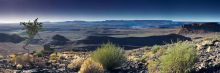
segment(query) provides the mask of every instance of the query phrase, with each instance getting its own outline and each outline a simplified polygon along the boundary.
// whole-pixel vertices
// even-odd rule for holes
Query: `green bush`
[[[152,61],[149,61],[147,66],[148,70],[148,73],[158,73],[158,69],[159,63],[157,60],[153,61],[155,60],[150,60]]]
[[[93,60],[103,65],[104,68],[108,70],[111,70],[115,68],[120,66],[125,60],[124,51],[123,49],[111,43],[107,43],[107,44],[100,45],[102,46],[100,47],[95,51],[93,52],[91,56],[92,60]]]
[[[188,42],[180,42],[176,43],[174,45],[168,46],[166,53],[159,58],[161,63],[160,64],[160,68],[159,66],[160,72],[161,73],[188,73],[193,65],[194,65],[197,58],[196,49],[195,50],[195,45],[192,44],[194,43]]]
[[[143,55],[142,57],[137,60],[144,63],[145,63],[148,57],[149,56]]]
[[[154,55],[159,49],[160,51],[161,47],[162,46],[157,45],[153,46],[151,50],[152,50],[152,51]]]
[[[43,57],[44,53],[43,55],[43,51],[39,51],[34,54],[38,57]]]

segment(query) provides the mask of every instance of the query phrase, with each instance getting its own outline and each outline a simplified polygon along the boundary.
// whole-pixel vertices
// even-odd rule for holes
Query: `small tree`
[[[23,47],[23,49],[27,50],[29,55],[29,49],[27,49],[27,47],[34,38],[42,28],[42,23],[38,22],[38,18],[36,19],[32,22],[28,21],[30,22],[22,22],[19,24],[24,26],[23,30],[25,30],[28,36],[28,37],[27,41]]]

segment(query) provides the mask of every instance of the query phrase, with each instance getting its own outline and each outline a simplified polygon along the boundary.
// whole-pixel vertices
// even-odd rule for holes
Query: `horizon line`
[[[220,22],[220,21],[201,21],[199,20],[195,21],[197,20],[192,21],[184,20],[172,20],[166,19],[168,20],[158,19],[111,19],[107,20],[71,20],[57,21],[40,21],[38,22],[47,23],[52,23],[67,22],[72,22],[81,21],[90,22],[94,22],[109,21],[149,21],[147,20],[152,21],[166,21],[181,22]],[[16,24],[21,22],[0,22],[0,24]],[[25,21],[20,21],[23,22]],[[28,22],[27,20],[26,22]]]

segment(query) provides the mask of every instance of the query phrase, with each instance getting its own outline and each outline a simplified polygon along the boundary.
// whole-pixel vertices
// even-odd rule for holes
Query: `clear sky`
[[[97,20],[145,20],[143,19],[150,20],[166,20],[189,21],[219,21],[220,23],[220,1],[218,0],[0,0],[0,23],[11,23],[31,20],[38,17],[42,21],[50,21],[54,22],[59,21],[82,20],[94,21]]]

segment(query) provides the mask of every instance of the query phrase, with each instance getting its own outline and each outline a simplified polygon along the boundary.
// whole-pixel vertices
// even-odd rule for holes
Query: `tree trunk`
[[[28,60],[30,60],[30,50],[26,48],[30,43],[33,38],[29,38],[26,43],[23,47],[24,50],[27,50],[28,54]]]

